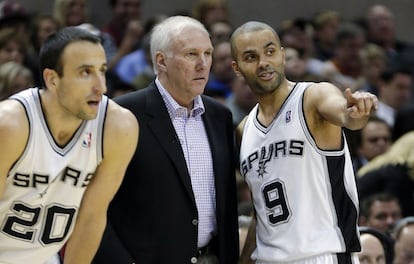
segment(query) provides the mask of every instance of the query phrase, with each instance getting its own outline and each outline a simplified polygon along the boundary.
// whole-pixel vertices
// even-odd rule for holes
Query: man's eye
[[[246,55],[245,58],[246,61],[250,61],[254,59],[255,59],[256,56],[252,55],[254,54],[248,54],[250,55]]]

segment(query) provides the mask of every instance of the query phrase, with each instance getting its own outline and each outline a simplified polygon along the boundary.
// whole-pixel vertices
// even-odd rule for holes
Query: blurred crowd
[[[348,87],[355,91],[368,91],[377,95],[380,107],[361,131],[344,131],[350,146],[360,199],[361,245],[369,247],[360,255],[361,263],[368,263],[370,249],[379,247],[375,254],[384,260],[376,263],[406,263],[414,258],[414,157],[414,113],[414,44],[397,39],[397,29],[393,13],[389,7],[382,5],[372,5],[362,17],[346,21],[337,10],[323,10],[308,17],[296,17],[273,26],[278,30],[285,53],[286,75],[290,81],[330,82],[343,90]],[[78,26],[99,36],[106,51],[108,70],[107,74],[108,96],[113,97],[132,91],[145,88],[155,77],[150,54],[150,33],[153,26],[170,15],[182,14],[194,17],[204,24],[210,33],[214,47],[212,68],[205,93],[229,107],[233,114],[233,122],[235,127],[257,102],[244,79],[235,75],[232,69],[232,57],[229,39],[235,26],[230,19],[230,10],[225,0],[197,0],[192,10],[171,10],[171,14],[152,14],[146,21],[142,20],[142,0],[109,0],[112,15],[103,27],[98,27],[89,20],[88,0],[54,0],[52,14],[33,14],[16,0],[2,0],[0,4],[0,101],[16,92],[34,86],[42,86],[42,78],[38,64],[38,54],[43,41],[51,34],[64,26]],[[238,177],[241,247],[252,210],[249,191],[243,179]]]

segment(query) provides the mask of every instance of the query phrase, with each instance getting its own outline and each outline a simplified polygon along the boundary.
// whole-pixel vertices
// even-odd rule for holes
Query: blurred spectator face
[[[281,40],[282,46],[286,47],[290,47],[294,48],[303,54],[304,58],[308,56],[312,53],[313,49],[313,42],[310,36],[306,31],[307,30],[300,27],[301,26],[293,25],[288,25],[284,30],[282,35],[281,36]]]
[[[359,149],[359,154],[365,158],[369,161],[375,157],[387,151],[392,144],[391,140],[392,138],[391,131],[387,124],[385,123],[374,121],[369,121],[366,125],[361,131],[361,145]]]
[[[51,18],[45,18],[47,17],[40,19],[38,23],[38,28],[36,36],[37,41],[39,46],[43,45],[42,44],[49,35],[56,32],[58,29],[58,24]]]
[[[225,41],[229,41],[233,30],[232,26],[230,24],[223,22],[214,22],[210,27],[210,34],[213,44],[217,44],[217,43]]]
[[[398,220],[402,217],[401,213],[401,209],[397,201],[375,201],[372,205],[370,209],[370,214],[364,225],[374,228],[385,233],[390,233],[392,229]]]
[[[296,81],[302,77],[306,72],[306,62],[301,58],[300,57],[298,52],[296,49],[287,47],[285,50],[285,72],[286,76],[289,80]]]
[[[215,22],[218,21],[223,20],[228,18],[227,9],[226,5],[218,3],[215,5],[213,5],[208,8],[205,13],[203,19],[203,23],[206,25],[210,25]]]
[[[32,77],[24,74],[23,73],[19,73],[10,80],[9,86],[9,90],[14,92],[12,93],[14,93],[25,89],[34,86],[34,82]]]
[[[33,74],[29,69],[22,65],[11,61],[0,65],[0,100],[4,99],[15,93],[27,88],[34,86]]]
[[[374,84],[380,81],[380,77],[381,73],[385,70],[386,66],[386,63],[384,59],[378,58],[372,58],[374,59],[370,59],[365,62],[363,62],[363,73],[365,77],[369,82]]]
[[[213,55],[213,59],[212,72],[215,78],[220,81],[227,83],[231,82],[235,78],[235,74],[233,70],[232,65],[231,47],[229,42],[221,42],[214,47]]]
[[[68,5],[66,12],[66,26],[75,26],[79,25],[83,23],[87,20],[86,17],[87,10],[86,9],[86,0],[71,0],[69,4]]]
[[[247,112],[251,110],[256,103],[257,101],[254,94],[253,93],[247,83],[243,77],[236,76],[233,81],[232,84],[232,91],[235,98],[236,103],[244,110]],[[250,196],[250,192],[248,192],[249,198]]]
[[[335,43],[335,39],[337,30],[340,22],[340,18],[338,17],[333,17],[328,20],[316,31],[315,30],[315,34],[318,40],[323,43],[327,43],[329,45],[334,45]]]
[[[113,10],[115,18],[118,19],[122,20],[126,25],[130,20],[139,19],[141,15],[141,0],[117,0],[115,5],[114,6]]]
[[[374,236],[366,233],[361,235],[360,239],[361,239],[362,252],[358,252],[358,257],[361,264],[385,264],[385,254],[384,249],[379,239]]]
[[[371,8],[367,15],[367,24],[368,34],[372,41],[376,42],[382,45],[390,42],[394,41],[395,35],[395,24],[393,15],[385,6],[377,5]]]
[[[414,225],[411,223],[402,229],[400,233],[399,237],[395,243],[395,251],[394,260],[393,264],[413,264],[414,262]]]
[[[360,57],[360,52],[364,46],[365,42],[365,39],[363,35],[357,35],[344,40],[339,44],[338,45],[335,51],[336,54],[335,57],[350,68],[359,68],[363,65],[362,64]]]
[[[0,65],[6,62],[13,61],[22,64],[24,60],[24,48],[20,46],[20,45],[17,41],[11,40],[10,40],[4,47],[0,48]]]
[[[395,109],[399,109],[402,106],[406,104],[410,101],[412,94],[412,76],[408,74],[404,73],[396,73],[392,80],[384,85],[380,90],[381,101],[382,100]]]

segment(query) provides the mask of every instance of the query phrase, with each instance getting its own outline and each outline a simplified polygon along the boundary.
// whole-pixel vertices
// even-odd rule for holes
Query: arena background
[[[414,0],[379,0],[377,1],[369,0],[265,0],[228,0],[230,11],[230,17],[235,26],[249,20],[257,20],[269,23],[276,28],[282,20],[298,17],[308,18],[317,11],[329,9],[337,11],[346,19],[354,19],[363,16],[367,8],[375,3],[387,5],[394,13],[397,26],[397,35],[399,39],[409,41],[414,43]],[[181,10],[190,11],[196,1],[194,0],[143,0],[143,22],[153,14],[158,13],[171,14]],[[107,21],[111,15],[108,0],[89,0],[90,8],[90,21],[96,25],[100,26]],[[53,0],[18,0],[23,3],[31,13],[51,13],[53,4]]]

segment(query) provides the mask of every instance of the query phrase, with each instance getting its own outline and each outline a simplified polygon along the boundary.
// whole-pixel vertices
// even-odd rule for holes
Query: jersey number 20
[[[76,209],[74,208],[66,208],[56,205],[51,205],[46,208],[40,236],[40,241],[45,245],[60,242],[64,240],[70,229]],[[22,203],[15,203],[12,208],[12,211],[16,214],[8,216],[3,227],[2,231],[10,236],[27,241],[33,241],[35,234],[37,231],[35,227],[38,223],[40,214],[42,213],[41,207],[29,207]]]

